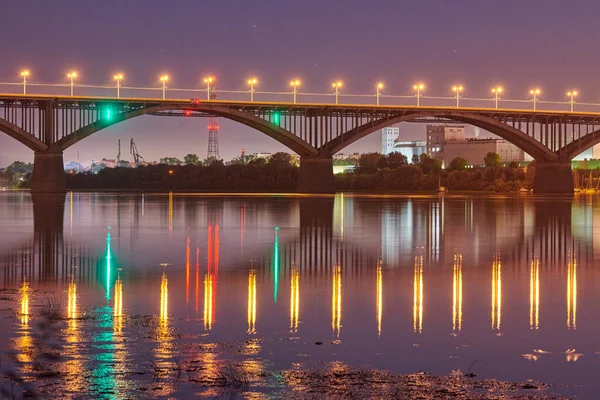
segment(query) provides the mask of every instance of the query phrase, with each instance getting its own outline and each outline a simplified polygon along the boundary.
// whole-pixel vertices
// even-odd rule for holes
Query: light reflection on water
[[[600,256],[597,234],[598,206],[583,199],[558,200],[489,196],[440,196],[360,197],[347,195],[317,198],[295,197],[208,197],[185,195],[128,195],[68,194],[65,203],[32,205],[28,194],[9,193],[0,195],[0,217],[4,221],[0,244],[3,287],[19,294],[12,307],[20,323],[2,333],[13,342],[24,371],[31,362],[32,330],[47,297],[58,297],[65,320],[65,369],[72,375],[83,368],[91,372],[78,375],[74,388],[88,388],[93,393],[116,393],[142,385],[156,374],[164,383],[152,396],[167,396],[191,390],[216,395],[216,389],[183,389],[165,382],[181,373],[183,362],[197,382],[215,380],[224,366],[237,363],[253,382],[264,382],[265,371],[331,363],[335,365],[382,368],[404,373],[425,369],[442,375],[459,368],[466,370],[474,360],[486,360],[476,366],[478,375],[575,383],[600,389],[590,371],[598,359],[596,312],[600,312],[600,295],[594,285],[600,278],[593,265]]]

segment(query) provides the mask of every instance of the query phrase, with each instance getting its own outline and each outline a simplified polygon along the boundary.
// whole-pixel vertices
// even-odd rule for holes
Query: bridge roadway
[[[600,113],[510,109],[415,106],[378,106],[363,104],[335,104],[175,99],[82,97],[38,95],[0,95],[0,130],[29,147],[35,152],[32,191],[39,193],[64,193],[66,189],[62,155],[64,150],[93,134],[114,124],[144,115],[160,115],[167,111],[180,111],[213,115],[235,121],[255,129],[283,144],[301,157],[298,187],[299,192],[320,193],[333,191],[332,155],[360,139],[385,127],[399,123],[427,118],[442,118],[479,127],[507,140],[523,150],[536,160],[535,193],[574,193],[570,162],[577,155],[600,141]]]

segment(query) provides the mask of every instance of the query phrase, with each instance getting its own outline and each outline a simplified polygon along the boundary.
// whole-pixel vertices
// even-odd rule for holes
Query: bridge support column
[[[300,162],[300,163],[297,191],[301,193],[334,193],[335,191],[333,173],[333,158],[311,157],[302,156]]]
[[[42,152],[36,152],[34,158],[34,165],[31,183],[31,192],[36,193],[59,194],[66,193],[66,178],[64,169],[63,152],[58,148],[51,147],[49,150]]]
[[[535,166],[535,174],[533,188],[534,194],[564,194],[573,195],[574,191],[574,186],[571,165],[571,161],[565,162],[544,162],[536,161]]]

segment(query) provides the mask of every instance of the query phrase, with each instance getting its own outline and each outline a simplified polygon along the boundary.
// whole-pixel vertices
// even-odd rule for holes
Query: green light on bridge
[[[278,112],[274,112],[272,115],[272,123],[278,126],[280,125],[280,113]]]
[[[103,109],[101,113],[101,118],[105,120],[111,120],[115,118],[116,113],[113,107],[107,107]]]

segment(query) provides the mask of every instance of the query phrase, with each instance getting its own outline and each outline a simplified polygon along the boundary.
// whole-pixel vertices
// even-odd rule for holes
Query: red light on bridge
[[[186,109],[185,114],[186,116],[190,116],[191,115],[191,111],[187,110]]]

